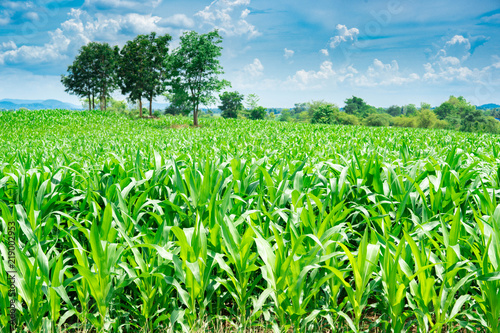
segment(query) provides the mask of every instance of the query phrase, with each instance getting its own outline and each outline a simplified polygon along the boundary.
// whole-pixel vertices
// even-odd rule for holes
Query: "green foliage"
[[[175,51],[171,58],[172,78],[170,84],[174,94],[182,91],[188,94],[190,103],[193,108],[193,122],[194,126],[198,126],[198,114],[200,104],[208,104],[213,101],[214,94],[225,87],[231,85],[227,81],[219,79],[219,75],[224,74],[218,59],[221,55],[222,46],[221,48],[222,39],[217,30],[204,34],[199,34],[194,31],[184,32],[180,39],[180,45]]]
[[[227,92],[227,91],[218,96],[222,104],[218,107],[221,111],[221,116],[224,118],[237,118],[239,113],[243,110],[243,103],[244,95],[240,94],[237,92]]]
[[[283,109],[280,116],[279,120],[283,122],[288,122],[292,120],[292,115],[290,110],[288,109]]]
[[[372,106],[369,105],[361,98],[353,96],[353,97],[345,100],[346,107],[345,105],[344,109],[345,113],[358,116],[359,117],[364,118],[368,117],[368,115],[375,113],[376,113],[376,109]]]
[[[167,35],[157,37],[153,31],[150,35],[139,35],[133,40],[127,42],[120,51],[118,74],[122,94],[128,95],[130,100],[134,101],[138,101],[138,107],[141,118],[143,113],[142,98],[147,97],[150,102],[150,115],[152,111],[151,106],[153,98],[161,93],[164,89],[163,83],[167,73],[167,56],[168,46],[171,36]]]
[[[245,100],[246,107],[251,110],[255,109],[259,106],[258,103],[260,99],[258,96],[258,95],[252,93],[252,94],[247,95],[247,96]]]
[[[371,114],[363,120],[363,124],[366,126],[378,126],[376,127],[383,126],[388,126],[392,125],[393,119],[393,117],[388,114],[384,113],[382,114]]]
[[[403,114],[407,116],[410,116],[416,114],[417,110],[416,106],[413,104],[409,104],[404,106],[403,107]]]
[[[335,115],[335,123],[343,125],[360,125],[361,123],[360,119],[354,115],[348,114],[344,112],[336,112]]]
[[[247,332],[256,329],[263,332],[457,332],[461,331],[496,332],[500,331],[500,195],[498,135],[404,128],[372,128],[223,119],[219,117],[200,119],[201,128],[189,128],[187,117],[161,117],[157,120],[131,119],[115,112],[47,110],[0,113],[0,141],[9,143],[0,146],[0,260],[0,332],[10,332],[9,254],[12,235],[16,265],[15,332]]]
[[[108,105],[107,107],[108,111],[113,112],[122,113],[126,113],[127,109],[127,105],[126,101],[124,101],[116,100],[112,98],[108,98],[107,101]]]
[[[392,105],[386,110],[385,110],[387,114],[388,114],[394,117],[400,116],[402,113],[402,108],[396,105]]]
[[[322,103],[320,104],[310,108],[314,110],[312,116],[311,123],[316,124],[331,124],[335,122],[335,114],[340,111],[338,111],[338,108],[331,104],[326,103]]]
[[[443,102],[439,107],[435,108],[434,112],[438,118],[442,120],[450,117],[450,118],[457,115],[458,111],[456,107],[452,103],[448,102]]]
[[[170,103],[165,109],[165,114],[178,115],[182,115],[187,116],[192,112],[193,108],[188,93],[182,90],[177,90],[177,91],[163,94]]]
[[[95,109],[95,97],[99,95],[101,109],[105,109],[107,104],[106,100],[115,89],[117,85],[117,80],[116,73],[118,54],[118,47],[112,48],[106,43],[91,42],[81,47],[72,65],[68,66],[67,75],[62,75],[61,80],[66,92],[77,95],[82,98],[87,98],[89,109]]]
[[[250,119],[255,120],[263,119],[266,117],[267,113],[266,109],[265,108],[261,106],[257,106],[250,111]],[[273,115],[274,117],[274,113],[270,113]]]
[[[397,127],[406,127],[413,128],[417,127],[417,121],[416,117],[411,117],[401,116],[399,117],[395,117],[393,120],[393,125]]]
[[[423,108],[417,112],[416,119],[417,127],[422,128],[430,128],[434,127],[434,126],[438,120],[438,119],[435,113],[428,108]]]

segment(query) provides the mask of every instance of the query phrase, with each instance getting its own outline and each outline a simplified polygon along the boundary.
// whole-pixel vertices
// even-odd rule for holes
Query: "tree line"
[[[189,107],[193,113],[193,125],[198,126],[199,104],[208,104],[214,101],[214,93],[231,84],[227,81],[218,77],[223,73],[223,69],[219,62],[222,38],[217,30],[204,34],[199,34],[194,31],[186,31],[180,38],[180,46],[170,52],[169,47],[172,38],[169,34],[157,35],[154,31],[148,35],[139,35],[125,44],[121,49],[117,46],[111,46],[107,43],[91,42],[81,47],[78,54],[72,64],[68,66],[67,75],[62,75],[61,80],[66,92],[88,99],[89,109],[95,109],[97,99],[102,110],[106,109],[107,101],[111,94],[118,89],[132,101],[138,101],[139,115],[143,117],[142,104],[143,99],[147,99],[149,103],[149,115],[152,116],[152,103],[154,98],[165,93],[170,99],[172,106]]]
[[[314,101],[307,103],[297,103],[294,108],[282,110],[279,121],[304,122],[330,124],[377,126],[388,126],[422,128],[434,128],[455,130],[467,132],[485,132],[500,134],[500,121],[494,118],[499,114],[494,110],[483,111],[468,103],[464,97],[449,96],[449,99],[434,109],[427,103],[421,103],[420,107],[410,104],[402,106],[394,105],[387,108],[377,108],[366,103],[362,98],[354,96],[345,100],[345,106],[342,110],[334,104],[323,101]]]

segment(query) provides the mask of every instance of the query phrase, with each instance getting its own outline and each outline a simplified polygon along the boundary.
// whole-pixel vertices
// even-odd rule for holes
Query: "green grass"
[[[206,331],[257,332],[369,331],[387,332],[500,332],[500,136],[432,130],[315,125],[260,121],[201,119],[201,128],[192,128],[188,118],[132,119],[111,113],[52,110],[0,113],[0,255],[0,332],[9,332],[8,223],[15,221],[17,283],[16,310],[17,332],[199,332]]]

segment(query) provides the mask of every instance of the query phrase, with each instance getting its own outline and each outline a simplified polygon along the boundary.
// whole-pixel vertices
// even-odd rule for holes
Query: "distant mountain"
[[[80,110],[84,108],[70,103],[67,103],[52,99],[44,100],[32,100],[10,99],[2,99],[0,102],[0,109],[16,110],[22,108],[33,110],[42,109],[61,109]]]
[[[500,108],[500,105],[496,104],[488,103],[490,104],[485,104],[477,107],[477,109],[485,110],[490,109]]]

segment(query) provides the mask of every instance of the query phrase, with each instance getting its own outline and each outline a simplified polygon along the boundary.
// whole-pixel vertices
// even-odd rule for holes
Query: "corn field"
[[[201,128],[190,128],[188,118],[131,119],[120,115],[91,111],[45,110],[0,113],[0,253],[0,332],[17,332],[469,332],[500,332],[500,136],[433,130],[316,125],[243,120],[201,119]],[[14,274],[16,292],[10,292]],[[16,325],[10,325],[13,309]]]

